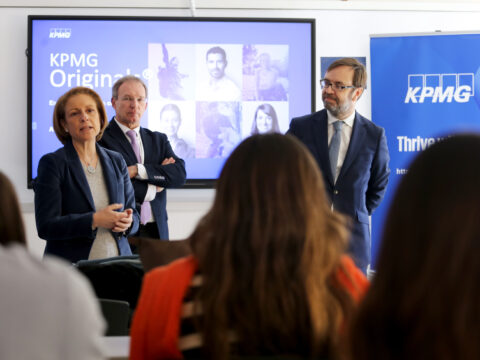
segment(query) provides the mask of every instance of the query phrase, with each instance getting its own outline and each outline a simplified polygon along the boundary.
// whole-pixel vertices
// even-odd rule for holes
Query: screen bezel
[[[315,57],[315,19],[295,18],[266,18],[204,17],[157,17],[135,16],[88,16],[66,15],[28,15],[28,46],[26,53],[28,60],[27,70],[28,74],[27,96],[27,184],[29,189],[33,188],[32,169],[32,86],[32,60],[33,22],[37,20],[87,20],[110,21],[160,21],[199,22],[236,22],[295,23],[305,23],[310,25],[311,83],[310,81],[311,112],[315,112],[315,87],[316,70]],[[217,179],[188,179],[187,173],[187,179],[183,188],[200,189],[214,188]]]

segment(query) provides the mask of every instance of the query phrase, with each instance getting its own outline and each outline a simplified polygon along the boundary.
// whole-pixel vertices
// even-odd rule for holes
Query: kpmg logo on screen
[[[448,74],[408,74],[408,89],[404,103],[452,103],[450,102],[467,103],[474,94],[474,73],[462,73],[454,74],[450,73]]]
[[[49,38],[65,39],[69,39],[71,36],[71,32],[72,32],[71,28],[51,28],[49,34]]]

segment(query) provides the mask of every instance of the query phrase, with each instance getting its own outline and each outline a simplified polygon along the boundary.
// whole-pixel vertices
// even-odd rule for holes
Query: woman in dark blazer
[[[107,116],[103,102],[97,93],[86,87],[77,87],[70,90],[59,98],[54,109],[53,126],[57,136],[64,146],[56,151],[45,155],[39,160],[38,175],[34,182],[36,224],[39,237],[47,241],[45,254],[53,254],[74,262],[84,259],[92,259],[132,254],[126,236],[138,230],[139,216],[135,208],[134,194],[125,162],[120,154],[100,147],[96,142],[100,139],[107,124]]]

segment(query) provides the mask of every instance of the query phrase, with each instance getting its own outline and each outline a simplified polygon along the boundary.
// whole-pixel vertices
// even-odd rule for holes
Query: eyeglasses
[[[340,92],[345,90],[346,89],[357,88],[356,86],[352,85],[344,85],[340,83],[333,83],[325,79],[321,79],[320,81],[321,89],[326,89],[330,86],[333,90],[338,91]]]
[[[123,96],[123,97],[119,99],[119,101],[132,103],[133,102],[138,102],[139,104],[143,104],[147,102],[147,99],[144,97],[140,97],[136,98],[129,96]]]

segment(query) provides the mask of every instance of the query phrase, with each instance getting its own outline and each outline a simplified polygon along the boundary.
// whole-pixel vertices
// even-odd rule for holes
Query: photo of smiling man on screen
[[[227,54],[224,48],[219,46],[213,46],[208,49],[205,56],[205,68],[208,73],[207,77],[199,75],[200,79],[197,89],[197,100],[208,101],[241,101],[241,92],[240,88],[234,80],[230,76],[226,74],[226,69],[228,65]],[[241,73],[241,68],[232,70]],[[238,51],[242,51],[240,47]]]

